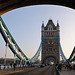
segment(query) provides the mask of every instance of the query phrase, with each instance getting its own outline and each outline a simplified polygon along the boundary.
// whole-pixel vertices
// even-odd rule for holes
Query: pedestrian
[[[69,64],[69,70],[71,70],[71,64]]]
[[[66,64],[66,67],[68,71],[68,64]]]
[[[16,64],[16,63],[14,63],[13,67],[14,65],[14,70],[15,72]]]
[[[61,71],[62,69],[62,64],[59,64],[58,66],[58,70]]]
[[[12,62],[10,65],[12,69]]]

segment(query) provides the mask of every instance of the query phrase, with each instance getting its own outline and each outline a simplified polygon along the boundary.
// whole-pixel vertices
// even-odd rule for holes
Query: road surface
[[[44,67],[37,67],[26,69],[28,70],[16,71],[12,72],[3,74],[1,75],[56,75],[56,74],[55,70],[53,66],[48,66]]]

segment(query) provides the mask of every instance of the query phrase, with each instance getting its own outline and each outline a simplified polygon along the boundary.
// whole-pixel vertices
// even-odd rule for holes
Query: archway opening
[[[53,56],[49,56],[47,57],[43,60],[43,64],[50,65],[52,65],[57,63],[57,59]]]
[[[54,65],[54,61],[52,59],[50,62],[50,65]]]

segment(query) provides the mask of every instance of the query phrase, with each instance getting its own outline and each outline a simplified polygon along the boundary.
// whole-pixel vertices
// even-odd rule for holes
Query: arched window
[[[48,30],[53,30],[53,27],[50,25],[49,24]]]

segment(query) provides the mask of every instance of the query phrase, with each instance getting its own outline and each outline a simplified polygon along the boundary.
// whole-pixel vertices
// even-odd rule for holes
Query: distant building
[[[14,64],[14,59],[12,58],[7,58],[6,60],[6,64],[9,65],[10,64]],[[5,59],[4,58],[0,58],[0,64],[4,64]],[[16,59],[16,64],[20,64],[20,60],[18,59]]]
[[[48,25],[44,26],[44,22],[42,23],[42,27],[40,28],[42,28],[41,32],[41,36],[43,36],[42,49],[42,55],[41,62],[45,64],[58,63],[60,59],[60,52],[58,40],[58,35],[60,39],[60,27],[58,22],[57,21],[57,26],[55,26],[52,20],[53,19],[49,19],[47,24]]]

